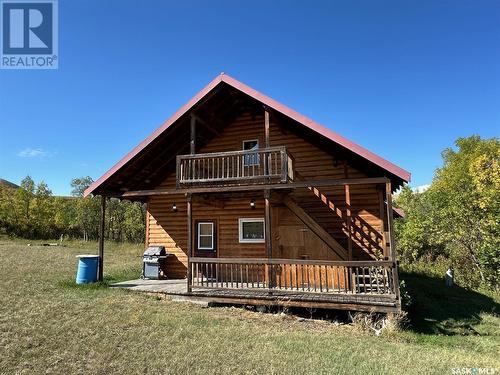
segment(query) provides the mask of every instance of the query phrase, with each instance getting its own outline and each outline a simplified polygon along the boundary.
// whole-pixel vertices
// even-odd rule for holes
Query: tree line
[[[83,192],[93,181],[90,177],[76,178],[71,181],[72,191],[69,197],[54,196],[44,180],[37,183],[28,175],[22,181],[20,187],[16,189],[6,186],[0,186],[0,231],[7,235],[31,239],[58,239],[63,235],[68,238],[79,239],[86,241],[98,239],[100,211],[100,197],[91,197],[83,198]],[[107,200],[106,211],[105,234],[106,239],[116,241],[125,241],[139,243],[144,241],[145,231],[145,204],[112,198]]]
[[[397,250],[402,261],[409,263],[418,261],[433,262],[437,260],[444,260],[453,268],[460,284],[469,287],[486,286],[498,288],[500,280],[500,143],[498,138],[482,139],[477,135],[466,138],[459,138],[456,142],[456,149],[448,148],[442,152],[443,166],[437,169],[430,186],[425,192],[417,193],[406,185],[396,199],[396,204],[406,212],[405,218],[396,221]]]
[[[401,261],[405,263],[423,262],[429,265],[438,260],[446,262],[457,271],[456,276],[461,285],[473,287],[482,286],[499,287],[500,277],[500,142],[497,138],[482,139],[478,136],[457,139],[455,149],[450,148],[442,151],[443,165],[436,170],[431,186],[424,192],[415,192],[406,185],[395,199],[395,204],[404,210],[406,217],[396,220],[395,226],[397,250]],[[0,231],[12,236],[34,239],[56,239],[63,235],[74,239],[97,240],[100,214],[100,197],[83,197],[84,190],[94,181],[89,177],[73,179],[71,197],[58,197],[53,195],[47,184],[42,181],[36,184],[28,175],[17,189],[0,186]],[[145,231],[145,206],[137,202],[123,201],[114,198],[107,201],[106,210],[105,237],[110,240],[140,243],[144,241]]]

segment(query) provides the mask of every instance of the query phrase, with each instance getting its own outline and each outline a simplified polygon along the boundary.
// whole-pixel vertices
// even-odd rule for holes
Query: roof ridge
[[[392,163],[369,150],[316,122],[310,118],[271,98],[230,76],[224,72],[222,72],[180,108],[159,127],[134,148],[98,179],[85,190],[84,196],[91,194],[109,178],[145,148],[183,115],[187,112],[218,85],[223,82],[259,101],[271,108],[298,122],[330,140],[348,149],[382,168],[406,182],[410,181],[411,175],[408,171]]]

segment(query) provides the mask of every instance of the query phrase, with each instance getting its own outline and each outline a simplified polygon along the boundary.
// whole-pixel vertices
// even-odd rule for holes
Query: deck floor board
[[[361,310],[388,311],[397,310],[398,306],[394,295],[377,295],[342,293],[331,293],[299,292],[291,290],[274,290],[270,293],[267,289],[223,289],[200,287],[194,287],[190,294],[187,290],[187,283],[185,279],[154,280],[138,279],[112,284],[113,287],[152,293],[162,293],[173,296],[183,296],[185,301],[192,297],[198,301],[203,300],[210,302],[244,303],[244,301],[271,305],[283,305],[290,304],[296,306],[305,306],[312,307],[316,304],[322,308],[327,308],[331,303],[331,308],[343,308],[355,310],[358,306]]]

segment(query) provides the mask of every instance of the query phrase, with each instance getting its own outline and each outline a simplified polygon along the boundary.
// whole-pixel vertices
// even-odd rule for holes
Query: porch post
[[[99,245],[98,243],[99,250],[98,273],[98,281],[103,281],[103,267],[104,245],[104,238],[105,222],[105,218],[106,200],[105,196],[101,195],[100,217],[99,236]]]
[[[192,200],[192,194],[186,194],[187,202],[187,226],[188,224],[187,233],[188,238],[187,259],[187,292],[191,294],[192,288],[192,273],[191,260],[193,252],[192,251]],[[196,117],[191,113],[190,124],[190,154],[194,155],[196,151]]]
[[[196,117],[193,115],[191,115],[190,124],[190,154],[195,154],[196,148]]]
[[[386,183],[386,192],[387,208],[388,232],[389,236],[390,252],[390,256],[391,260],[395,261],[396,259],[394,248],[393,227],[393,215],[392,196],[392,192],[391,183],[390,181]]]
[[[267,107],[264,107],[264,129],[265,139],[264,146],[267,150],[270,146],[270,137],[269,133],[270,129],[270,119],[269,112]],[[269,155],[266,151],[264,154],[264,172],[265,176],[269,176]]]
[[[265,221],[264,225],[265,231],[265,236],[266,250],[268,261],[268,287],[270,290],[273,286],[272,275],[272,270],[273,268],[269,261],[272,259],[272,251],[271,228],[271,221],[270,198],[270,189],[264,190],[265,206]]]
[[[382,244],[383,254],[384,260],[389,260],[389,255],[387,245],[388,236],[387,235],[388,229],[388,224],[386,221],[386,210],[384,196],[385,185],[383,186],[377,185],[377,187],[379,198],[379,204],[380,218],[382,222]]]
[[[270,146],[270,115],[268,110],[266,106],[264,109],[265,119],[264,126],[265,124],[265,148],[269,148]]]
[[[387,213],[388,227],[389,240],[390,250],[390,258],[393,263],[392,273],[394,285],[394,290],[398,302],[400,305],[400,293],[399,286],[398,271],[397,267],[395,246],[393,224],[393,217],[392,194],[392,190],[391,183],[389,180],[386,184]]]
[[[351,214],[351,204],[350,191],[350,187],[347,183],[344,187],[346,207],[346,226],[348,234],[348,260],[351,261],[352,259],[352,236],[351,229],[352,225]],[[344,178],[348,179],[349,175],[349,167],[346,160],[343,161],[344,169]]]
[[[352,259],[352,232],[351,228],[352,224],[351,213],[351,206],[350,191],[350,187],[347,183],[344,188],[345,188],[346,213],[346,223],[348,234],[348,260],[351,261]]]
[[[192,195],[187,193],[187,226],[188,224],[187,231],[187,260],[187,291],[189,294],[192,290],[192,271],[191,267],[192,247]]]

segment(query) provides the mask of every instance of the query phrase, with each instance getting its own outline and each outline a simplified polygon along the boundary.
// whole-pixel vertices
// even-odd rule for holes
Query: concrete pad
[[[148,279],[136,279],[112,284],[111,287],[115,287],[138,291],[163,293],[170,294],[180,295],[187,294],[187,280],[185,279],[152,280]]]

